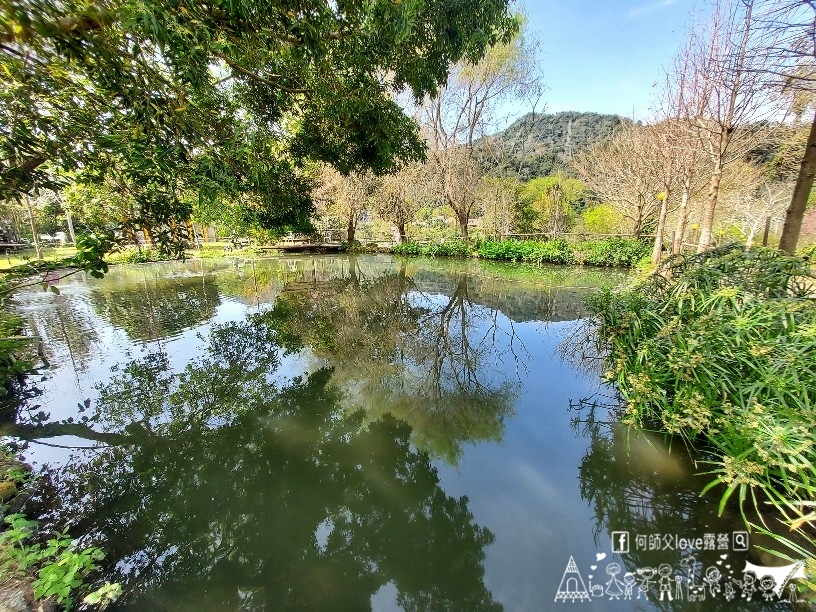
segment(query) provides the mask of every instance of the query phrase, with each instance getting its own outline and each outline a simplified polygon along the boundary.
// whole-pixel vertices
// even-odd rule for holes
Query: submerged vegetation
[[[735,245],[692,256],[672,258],[638,286],[619,292],[603,291],[588,300],[597,319],[599,348],[608,350],[609,378],[626,401],[623,423],[680,436],[690,448],[702,455],[707,473],[714,477],[704,489],[720,492],[720,512],[732,498],[737,498],[744,517],[752,526],[777,531],[790,529],[798,552],[808,552],[811,580],[816,570],[816,533],[813,501],[816,497],[816,368],[816,276],[807,262],[771,249],[748,249]]]

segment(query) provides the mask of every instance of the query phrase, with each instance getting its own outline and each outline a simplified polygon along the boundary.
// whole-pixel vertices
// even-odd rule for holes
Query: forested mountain
[[[552,114],[527,113],[503,131],[483,139],[482,143],[485,148],[484,169],[491,174],[517,176],[522,180],[527,180],[540,176],[546,176],[567,168],[569,159],[574,155],[611,136],[617,127],[628,120],[620,116],[569,111]]]

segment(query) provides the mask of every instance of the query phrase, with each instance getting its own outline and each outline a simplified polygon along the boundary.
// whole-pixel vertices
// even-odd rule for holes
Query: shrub
[[[4,517],[8,527],[0,536],[0,577],[6,578],[22,574],[32,567],[38,567],[37,578],[32,583],[35,599],[54,598],[58,604],[66,609],[71,609],[77,591],[89,591],[85,581],[90,573],[98,569],[97,562],[103,559],[105,555],[99,547],[78,548],[66,534],[56,533],[44,545],[27,543],[32,537],[38,522],[26,519],[23,514],[14,514]],[[106,583],[103,587],[87,595],[84,601],[90,604],[105,606],[115,600],[121,592],[121,586],[117,583]]]
[[[108,258],[112,263],[133,264],[152,262],[159,261],[165,258],[160,255],[157,249],[150,246],[140,246],[129,247],[118,253],[111,254]]]
[[[421,254],[421,248],[419,244],[415,242],[411,241],[407,241],[396,245],[393,250],[393,254],[408,256],[417,256]]]
[[[586,241],[579,244],[578,248],[581,252],[583,263],[588,265],[614,267],[634,267],[643,257],[648,255],[651,249],[649,244],[641,240],[630,238],[608,238],[600,241]]]
[[[418,255],[431,257],[438,256],[470,256],[473,250],[470,244],[461,240],[445,240],[441,242],[433,242],[421,245],[411,241],[394,246],[393,253],[399,255],[410,255],[414,256]]]
[[[627,424],[658,429],[679,436],[706,458],[714,478],[704,490],[722,486],[720,511],[735,492],[741,505],[750,498],[758,513],[768,508],[764,502],[771,501],[789,521],[791,528],[812,529],[812,501],[816,496],[816,443],[812,435],[816,425],[816,302],[809,296],[816,278],[807,262],[774,250],[731,245],[699,255],[672,257],[652,275],[636,287],[618,292],[602,292],[589,299],[590,308],[597,319],[599,348],[608,349],[610,369],[607,373],[627,403],[622,419]]]
[[[800,255],[812,263],[816,263],[816,242],[813,243],[798,250],[798,254]]]
[[[575,256],[568,242],[563,237],[545,242],[509,240],[498,241],[488,240],[482,242],[478,245],[477,254],[484,259],[491,259],[528,262],[535,263],[571,264],[575,262]]]

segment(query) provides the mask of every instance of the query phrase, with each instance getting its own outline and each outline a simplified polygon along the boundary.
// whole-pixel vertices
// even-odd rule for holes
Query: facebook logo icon
[[[612,546],[611,548],[613,553],[629,553],[629,539],[630,535],[628,531],[615,531],[611,533]]]

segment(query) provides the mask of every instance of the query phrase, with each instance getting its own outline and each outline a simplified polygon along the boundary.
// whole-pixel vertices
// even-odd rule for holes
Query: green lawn
[[[7,269],[17,265],[31,261],[36,261],[37,257],[35,249],[31,248],[13,253],[0,253],[0,269]],[[76,254],[76,249],[72,246],[65,246],[53,247],[50,246],[42,248],[43,261],[53,261],[72,256]]]

